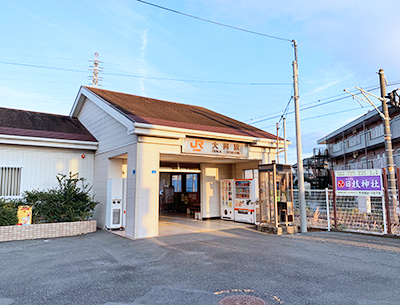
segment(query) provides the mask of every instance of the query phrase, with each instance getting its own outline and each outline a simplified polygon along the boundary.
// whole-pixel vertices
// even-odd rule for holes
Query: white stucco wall
[[[10,145],[2,144],[0,147],[0,166],[15,167],[22,167],[21,180],[21,192],[37,189],[44,190],[54,187],[58,185],[56,178],[57,174],[79,173],[79,177],[84,177],[90,185],[93,185],[94,151],[71,149],[38,147],[18,145]],[[81,158],[83,153],[86,158]]]
[[[98,222],[98,227],[104,228],[106,222],[107,190],[107,180],[115,176],[115,167],[110,166],[110,162],[114,162],[112,158],[127,154],[127,198],[126,206],[127,210],[126,227],[126,232],[134,231],[134,205],[136,184],[135,177],[132,172],[136,167],[136,146],[137,136],[128,134],[127,128],[98,106],[89,99],[85,99],[84,103],[79,113],[78,118],[83,125],[87,128],[98,141],[99,145],[95,155],[93,191],[96,199],[99,203],[95,210],[94,217]]]
[[[131,144],[120,148],[102,153],[97,153],[95,156],[95,161],[94,178],[93,191],[95,195],[95,198],[99,203],[95,210],[94,217],[98,222],[98,227],[103,228],[106,224],[107,189],[107,182],[108,178],[114,178],[118,177],[115,165],[119,162],[121,166],[120,170],[122,170],[122,159],[114,160],[115,157],[127,154],[127,196],[126,200],[127,216],[126,231],[133,230],[134,199],[135,189],[135,176],[131,172],[135,169],[136,157],[136,144]]]
[[[201,165],[201,209],[202,217],[204,218],[221,217],[220,198],[220,180],[227,179],[232,179],[232,165],[228,164],[209,164],[205,163]]]
[[[135,238],[156,236],[158,235],[159,215],[159,176],[160,154],[167,153],[179,154],[181,151],[181,144],[180,140],[145,137],[140,136],[137,146],[136,174],[136,187],[134,220],[137,225],[133,232],[126,230],[126,234]]]
[[[134,135],[128,135],[127,128],[98,106],[89,99],[85,99],[85,101],[78,116],[79,121],[86,127],[97,140],[99,143],[97,153],[102,153],[107,151],[114,150],[120,147],[136,142],[138,136]]]

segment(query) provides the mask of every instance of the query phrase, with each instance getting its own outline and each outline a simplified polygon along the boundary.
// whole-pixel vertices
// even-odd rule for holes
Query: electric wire
[[[311,109],[328,104],[335,102],[340,101],[344,99],[350,98],[353,96],[347,95],[349,96],[345,96],[329,101],[315,105],[309,106],[310,107],[301,108],[300,111],[308,110]],[[280,117],[280,115],[275,115],[265,119],[257,120],[259,121],[248,123],[251,124],[256,124],[262,122]],[[400,81],[396,81],[396,82],[390,83],[386,86],[388,87],[400,84]],[[367,90],[368,92],[376,90],[380,88],[381,87],[374,87],[374,88]],[[292,112],[288,112],[287,114],[293,114],[294,112],[293,110]],[[360,93],[356,93],[356,95],[362,94]]]
[[[106,72],[102,72],[103,75],[118,76],[134,78],[143,79],[161,80],[168,81],[182,82],[193,83],[214,84],[235,85],[239,85],[262,86],[279,86],[292,85],[292,83],[288,83],[282,82],[278,83],[262,82],[248,82],[250,83],[242,82],[233,82],[221,81],[201,80],[185,79],[171,78],[159,77],[143,76],[130,74],[126,74]],[[26,67],[46,69],[63,71],[83,73],[87,73],[87,71],[83,70],[72,69],[56,67],[39,65],[13,62],[0,61],[1,64],[13,65]]]
[[[336,112],[324,114],[312,117],[304,118],[302,118],[302,121],[304,121],[316,119],[322,117],[324,117],[338,114],[358,110],[361,108],[359,107],[355,108],[353,108]],[[265,129],[274,127],[276,125],[269,125],[271,126],[260,127],[260,129]],[[286,122],[286,124],[291,124],[295,122],[296,121],[289,121],[291,122]]]
[[[242,28],[229,25],[217,22],[199,17],[185,13],[175,10],[162,6],[145,1],[141,0],[137,0],[137,1],[151,6],[171,12],[182,15],[188,17],[203,21],[217,25],[237,30],[253,34],[270,38],[279,40],[292,42],[292,39],[288,39],[275,36],[262,33],[244,29]]]
[[[293,96],[293,89],[289,100],[286,106],[282,115],[281,116],[280,120],[278,121],[278,125],[279,124],[281,120],[285,117],[286,118],[285,114],[287,113],[291,100],[292,102]]]
[[[324,105],[319,103],[322,102],[321,101],[338,97],[342,97],[343,96],[346,98],[352,96],[348,96],[346,93],[343,93],[339,94],[324,98],[318,100],[303,104],[302,107],[316,103],[318,103],[317,105]],[[253,118],[246,121],[247,122],[249,122],[248,124],[255,124],[255,122],[251,122],[252,121],[256,119],[262,118],[268,116],[279,113],[282,111],[280,110],[271,113]],[[380,88],[380,86],[372,85],[374,86],[368,86],[363,88],[367,91],[371,91],[376,90]],[[400,81],[396,81],[387,85],[388,86],[392,86],[398,84],[400,84]],[[273,116],[275,117],[268,118],[268,120],[271,119],[279,117],[277,116]],[[356,93],[359,94],[361,93]]]

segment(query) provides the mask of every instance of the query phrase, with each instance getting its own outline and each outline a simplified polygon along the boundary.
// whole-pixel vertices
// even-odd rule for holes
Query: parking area
[[[276,304],[399,304],[400,294],[400,278],[398,274],[400,267],[400,240],[344,233],[318,232],[286,236],[267,235],[248,228],[232,228],[204,232],[183,234],[136,240],[131,240],[103,231],[76,237],[0,243],[0,304],[106,304],[111,305],[134,304],[216,304],[227,296],[245,295],[264,299],[269,305]]]

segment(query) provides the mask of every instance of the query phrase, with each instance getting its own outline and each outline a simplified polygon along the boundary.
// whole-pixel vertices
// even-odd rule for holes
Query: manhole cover
[[[238,295],[236,296],[229,296],[222,299],[218,302],[218,305],[268,305],[267,302],[258,297],[243,295]]]

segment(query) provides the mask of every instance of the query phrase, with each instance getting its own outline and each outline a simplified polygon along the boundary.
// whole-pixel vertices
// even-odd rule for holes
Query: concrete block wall
[[[35,239],[52,238],[58,237],[73,236],[95,232],[97,227],[97,223],[96,220],[91,220],[87,221],[68,222],[56,223],[52,223],[36,224],[20,226],[17,225],[13,226],[0,226],[0,242],[8,241],[25,240]]]

